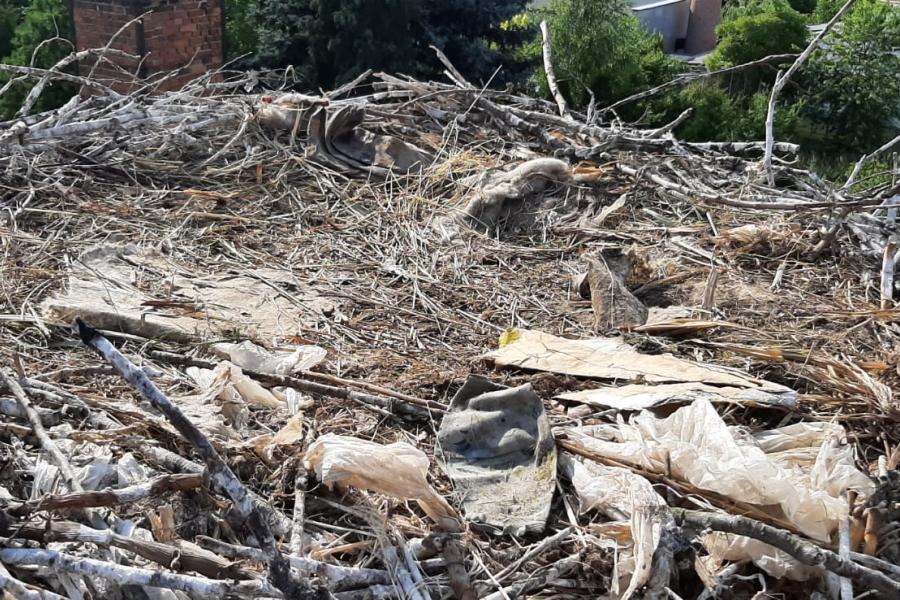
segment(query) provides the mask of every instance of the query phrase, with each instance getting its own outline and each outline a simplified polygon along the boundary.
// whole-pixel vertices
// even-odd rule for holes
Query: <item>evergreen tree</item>
[[[528,31],[501,27],[503,23],[525,10],[530,0],[419,0],[418,27],[420,31],[420,73],[427,75],[436,75],[443,70],[428,46],[433,45],[442,50],[458,70],[472,82],[486,83],[499,67],[503,69],[494,77],[493,84],[510,81],[522,76],[527,66],[521,58],[517,58],[516,50],[532,33]]]
[[[31,0],[15,26],[9,43],[10,53],[0,58],[0,63],[49,68],[74,50],[70,40],[72,33],[72,22],[68,4],[62,0]],[[77,86],[70,83],[56,81],[48,86],[42,94],[34,110],[38,111],[60,106],[77,92]],[[0,98],[0,118],[11,118],[17,111],[33,84],[22,82],[15,85]],[[10,78],[10,74],[0,74],[0,89]],[[10,1],[7,6],[17,4]]]

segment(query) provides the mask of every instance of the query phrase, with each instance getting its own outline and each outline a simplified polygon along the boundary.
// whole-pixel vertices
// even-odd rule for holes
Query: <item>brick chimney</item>
[[[716,37],[715,30],[721,21],[722,5],[722,0],[691,0],[690,13],[687,36],[685,43],[685,52],[689,54],[700,54],[714,49],[716,44]]]
[[[104,47],[116,32],[129,21],[149,11],[153,12],[121,32],[110,46],[143,58],[140,62],[117,58],[110,59],[129,73],[139,70],[141,78],[183,69],[178,75],[164,82],[160,89],[167,90],[178,89],[200,74],[223,65],[223,0],[71,0],[75,31],[75,39],[78,50]],[[116,82],[111,87],[120,91],[127,91],[131,77],[110,66],[101,64],[94,70],[95,76]],[[79,63],[79,72],[85,76],[94,68],[95,60],[89,59]]]

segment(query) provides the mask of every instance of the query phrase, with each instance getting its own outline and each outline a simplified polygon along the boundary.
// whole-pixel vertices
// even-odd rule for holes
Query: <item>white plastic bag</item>
[[[230,343],[219,343],[212,346],[213,351],[240,368],[263,373],[287,376],[294,372],[309,370],[321,363],[326,358],[326,350],[318,346],[312,345],[305,345],[297,346],[294,351],[268,350],[249,341],[245,341],[238,344]]]
[[[428,483],[426,477],[430,461],[423,452],[404,442],[383,445],[352,437],[327,434],[317,439],[307,450],[304,461],[308,469],[314,469],[319,479],[328,486],[338,485],[355,487],[402,499],[416,500],[428,516],[448,532],[461,530],[461,522],[455,510]]]

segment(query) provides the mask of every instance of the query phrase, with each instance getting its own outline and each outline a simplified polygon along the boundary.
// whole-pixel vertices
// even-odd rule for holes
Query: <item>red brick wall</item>
[[[126,22],[148,11],[153,11],[139,23],[133,24],[117,37],[112,47],[143,57],[140,76],[159,76],[180,69],[183,73],[166,81],[163,90],[178,89],[198,75],[221,66],[223,62],[223,13],[221,0],[72,0],[76,43],[79,50],[103,47]],[[118,80],[116,88],[123,90],[128,88],[127,78],[107,67],[98,69],[94,74]],[[133,73],[137,67],[137,61],[115,59],[116,63]],[[78,65],[82,74],[87,74],[94,64],[94,60],[87,60]]]

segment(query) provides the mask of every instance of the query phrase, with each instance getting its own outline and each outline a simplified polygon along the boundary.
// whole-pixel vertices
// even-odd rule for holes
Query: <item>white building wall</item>
[[[633,0],[633,10],[635,15],[648,31],[660,33],[663,38],[664,48],[667,53],[674,53],[676,40],[686,38],[690,16],[691,0]]]

